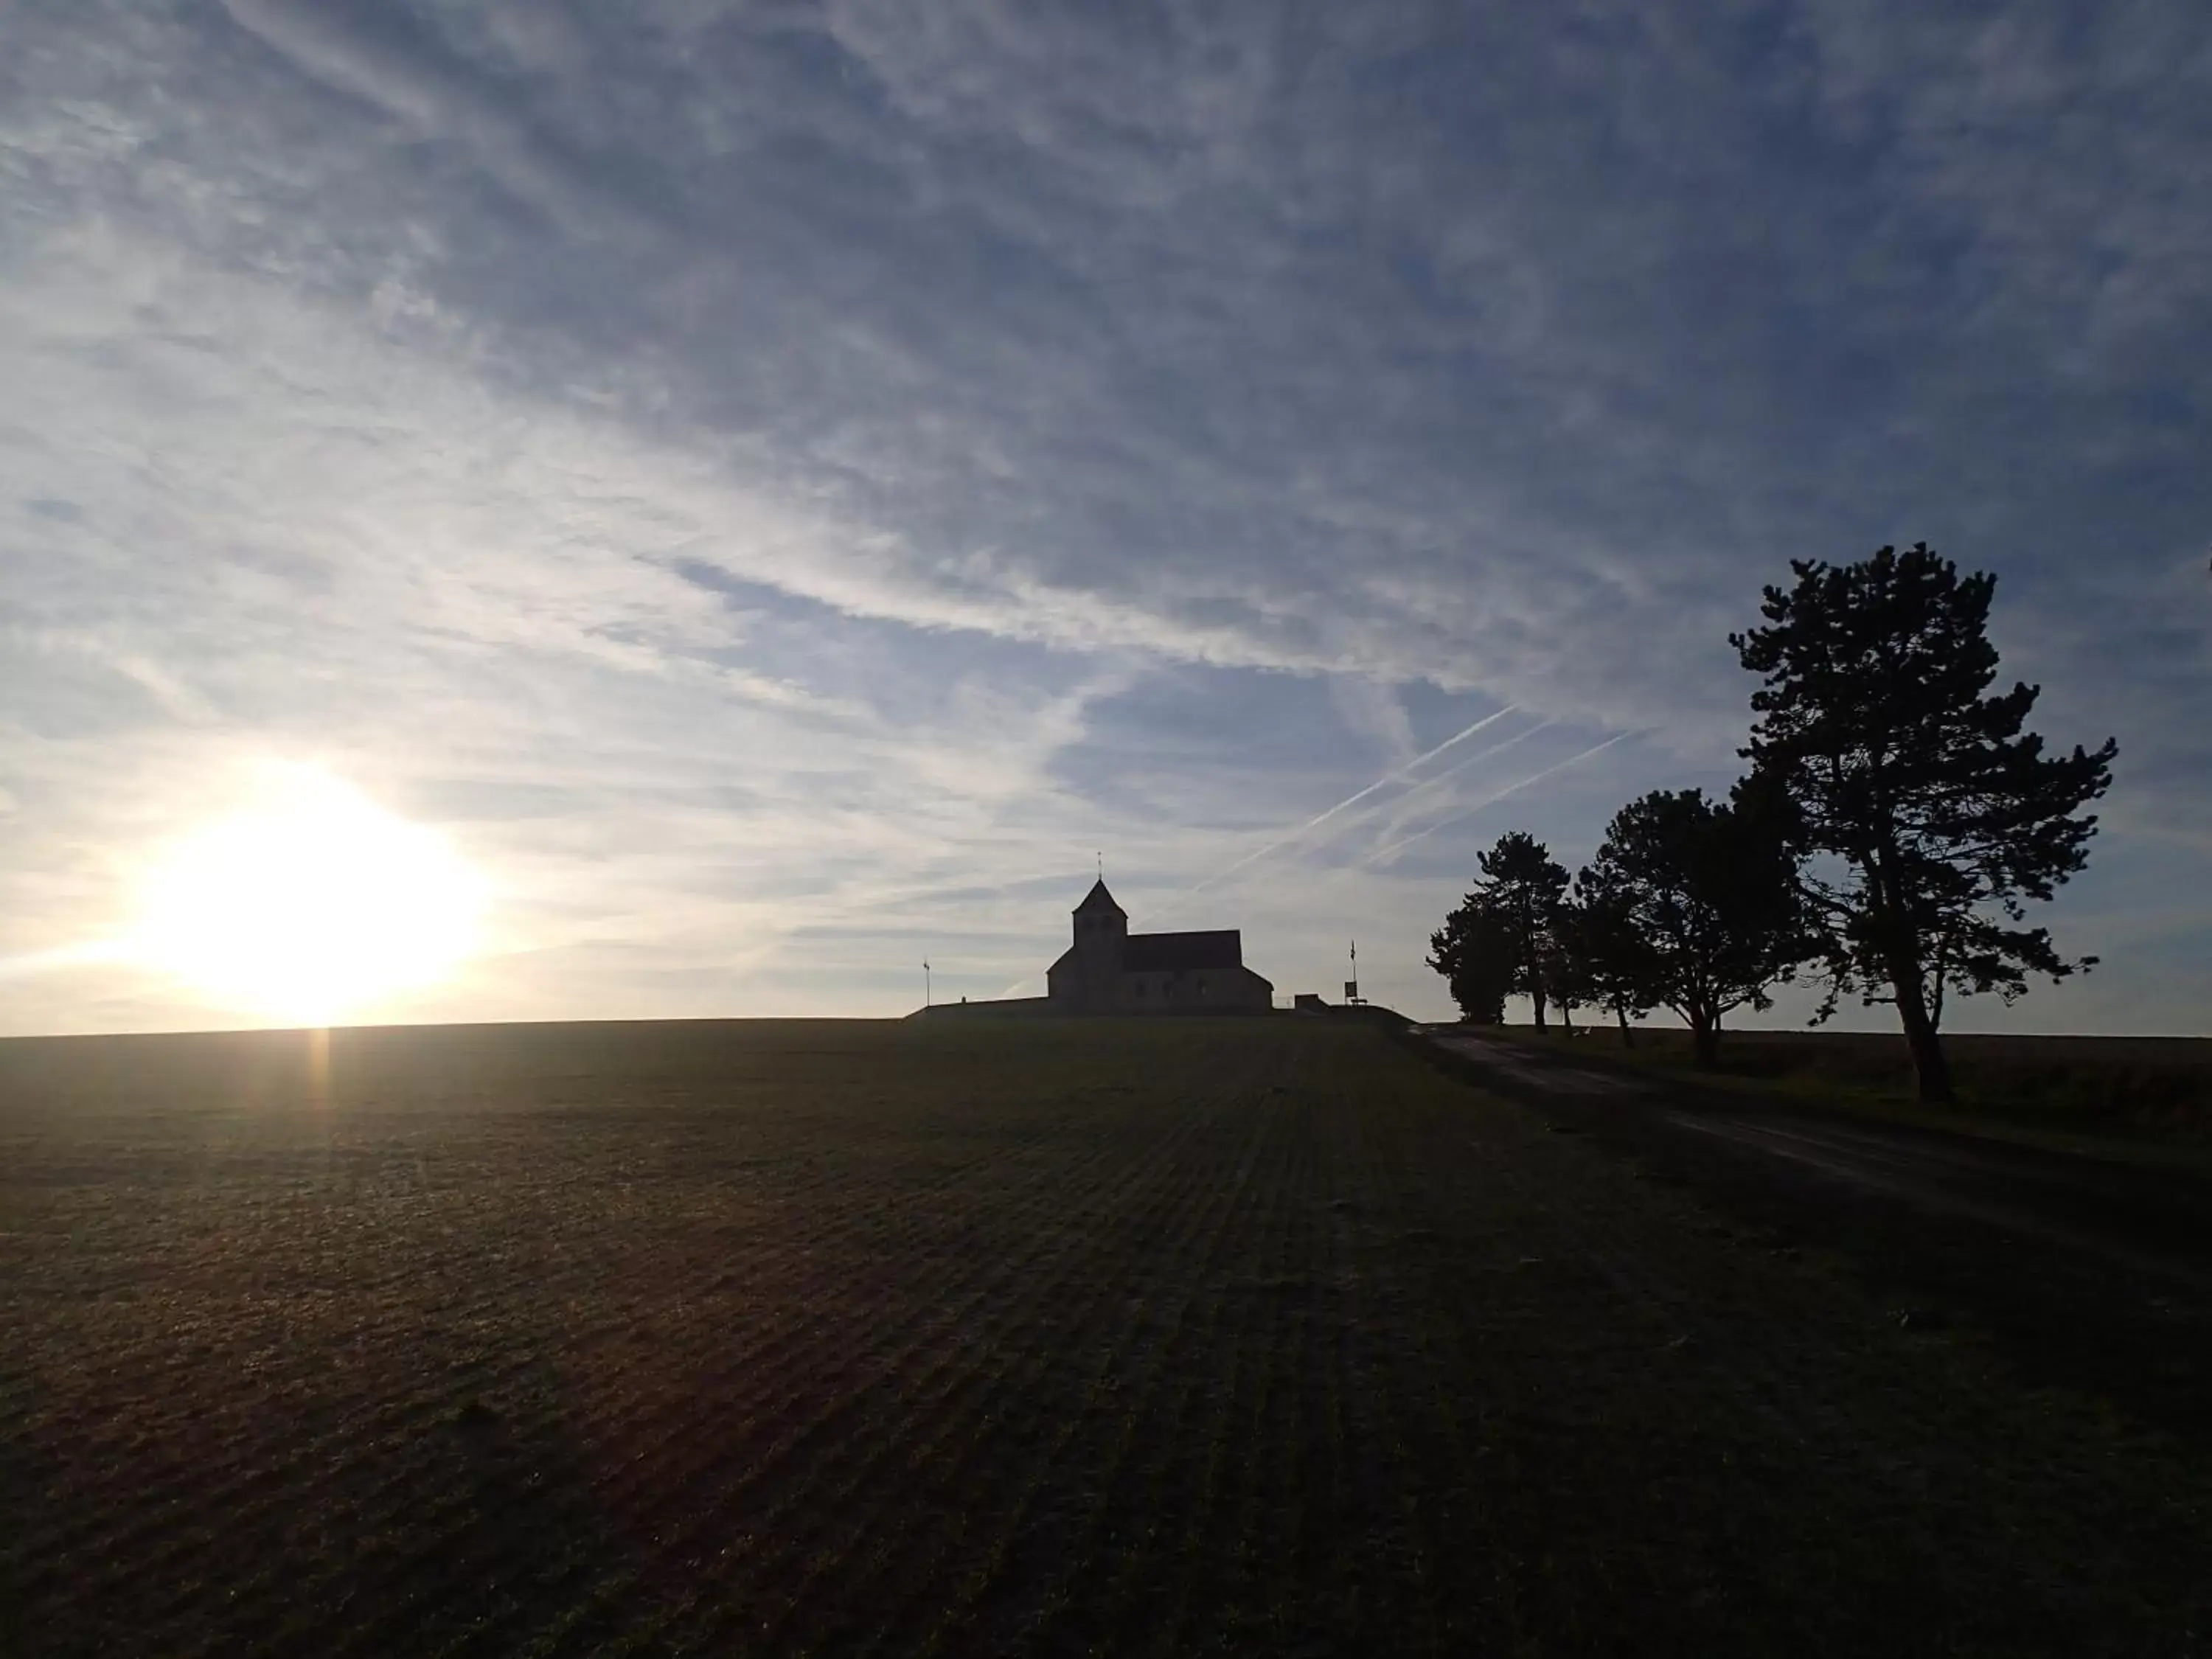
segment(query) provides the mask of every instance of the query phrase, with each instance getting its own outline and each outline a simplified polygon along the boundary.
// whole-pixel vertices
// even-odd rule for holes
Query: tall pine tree
[[[2045,928],[2024,927],[2026,900],[2049,901],[2057,887],[2085,866],[2096,819],[2080,810],[2107,789],[2116,744],[2046,756],[2042,738],[2023,728],[2040,689],[2024,684],[1992,696],[1998,657],[1986,634],[1994,576],[1967,575],[1923,544],[1842,567],[1794,560],[1795,586],[1765,590],[1765,626],[1731,637],[1745,667],[1764,677],[1748,749],[1755,780],[1788,798],[1808,861],[1801,882],[1821,927],[1832,988],[1827,1008],[1845,991],[1896,1005],[1924,1101],[1949,1102],[1954,1092],[1938,1033],[1947,991],[2017,998],[2032,973],[2058,979],[2094,961],[2062,958]]]
[[[1536,1030],[1546,1030],[1548,1000],[1545,968],[1554,949],[1553,929],[1568,886],[1568,873],[1551,856],[1546,845],[1523,831],[1503,834],[1492,848],[1478,856],[1481,877],[1462,906],[1493,915],[1501,925],[1508,951],[1509,989],[1530,996]]]

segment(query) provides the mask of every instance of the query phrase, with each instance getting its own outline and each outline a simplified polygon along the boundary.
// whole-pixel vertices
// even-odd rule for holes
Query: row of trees
[[[1528,833],[1509,832],[1480,858],[1480,880],[1432,938],[1431,967],[1444,975],[1466,1019],[1498,1023],[1508,994],[1528,995],[1540,1030],[1554,1007],[1570,1026],[1577,1006],[1609,1011],[1632,1042],[1632,1020],[1664,1007],[1688,1025],[1699,1063],[1714,1064],[1723,1017],[1741,1007],[1765,1010],[1777,985],[1800,977],[1826,987],[1816,1024],[1847,994],[1896,1007],[1924,1100],[1948,1102],[1953,1091],[1938,1033],[1948,995],[1993,993],[2011,1002],[2037,974],[2058,980],[2095,962],[2061,957],[2045,928],[2025,926],[2027,901],[2043,901],[2085,866],[2096,819],[2081,810],[2108,788],[2116,744],[2054,755],[2024,726],[2040,690],[2025,684],[1991,696],[1998,660],[1985,629],[1995,577],[1966,575],[1923,544],[1843,567],[1793,560],[1794,586],[1765,589],[1763,626],[1729,638],[1745,667],[1759,675],[1745,777],[1720,801],[1696,789],[1650,793],[1615,813],[1595,857],[1573,878]]]

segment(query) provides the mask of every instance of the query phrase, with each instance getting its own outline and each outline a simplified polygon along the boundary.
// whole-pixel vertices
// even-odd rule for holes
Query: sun
[[[134,953],[144,963],[187,983],[206,999],[240,1012],[308,1025],[325,1025],[448,976],[475,949],[485,902],[483,882],[441,835],[386,812],[356,788],[324,773],[298,769],[273,775],[264,800],[251,810],[204,827],[173,845],[146,872]]]

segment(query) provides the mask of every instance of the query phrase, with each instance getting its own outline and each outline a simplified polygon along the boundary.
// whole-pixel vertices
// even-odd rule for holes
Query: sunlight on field
[[[264,1017],[319,1024],[357,1012],[381,997],[439,981],[466,958],[475,947],[486,895],[482,879],[439,835],[386,812],[350,786],[319,772],[294,769],[276,775],[265,799],[243,813],[204,827],[173,846],[146,876],[132,954],[227,1007]]]

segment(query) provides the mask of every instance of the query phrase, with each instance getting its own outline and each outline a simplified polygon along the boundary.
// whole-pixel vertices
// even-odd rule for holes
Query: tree
[[[1460,908],[1446,917],[1443,927],[1431,935],[1431,968],[1446,977],[1463,1020],[1476,1024],[1503,1024],[1504,1000],[1513,988],[1512,945],[1503,920],[1470,894]]]
[[[1545,1030],[1547,1006],[1546,965],[1553,944],[1553,929],[1568,885],[1567,872],[1552,859],[1545,845],[1523,831],[1504,834],[1491,849],[1478,856],[1482,878],[1467,900],[1499,917],[1507,938],[1510,966],[1510,988],[1531,997],[1536,1030]]]
[[[1549,1006],[1558,1011],[1565,1036],[1571,1038],[1575,1035],[1573,1011],[1590,1000],[1594,988],[1589,977],[1586,961],[1573,950],[1569,935],[1571,916],[1571,901],[1564,896],[1538,953],[1541,981]]]
[[[1651,792],[1616,812],[1595,860],[1577,878],[1585,909],[1610,917],[1620,935],[1615,971],[1628,981],[1624,996],[1673,1010],[1690,1028],[1698,1063],[1715,1066],[1722,1019],[1737,1006],[1770,1007],[1768,991],[1811,955],[1795,879],[1796,861],[1777,802],[1756,787],[1728,804],[1708,801],[1699,789]]]
[[[1747,758],[1795,812],[1802,849],[1814,855],[1799,883],[1820,923],[1830,989],[1823,1018],[1845,991],[1896,1006],[1925,1102],[1948,1103],[1953,1092],[1938,1032],[1947,990],[2017,999],[2032,973],[2057,980],[2095,961],[2063,959],[2045,928],[2022,927],[2027,900],[2045,901],[2085,864],[2097,819],[2079,810],[2106,792],[2117,744],[2046,757],[2042,738],[2022,729],[2040,690],[2025,684],[1989,696],[1999,659],[1985,629],[1996,578],[1982,572],[1961,579],[1954,564],[1921,544],[1901,555],[1890,546],[1850,566],[1793,560],[1794,588],[1766,587],[1761,611],[1770,625],[1730,636],[1746,668],[1764,677]]]
[[[1587,870],[1577,879],[1575,893],[1560,914],[1558,923],[1569,971],[1583,1000],[1613,1012],[1619,1024],[1624,1047],[1634,1047],[1634,1034],[1630,1022],[1656,1006],[1648,990],[1652,976],[1649,963],[1650,948],[1618,896],[1591,885]]]

